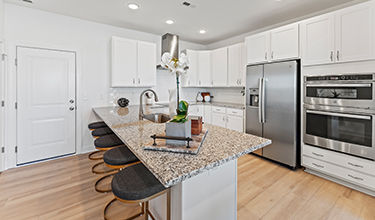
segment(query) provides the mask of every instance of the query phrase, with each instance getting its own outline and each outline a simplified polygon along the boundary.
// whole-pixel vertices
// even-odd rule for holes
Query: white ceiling
[[[34,0],[33,4],[25,3],[20,0],[6,0],[8,2],[52,12],[98,22],[112,25],[161,35],[168,32],[180,35],[181,39],[197,43],[208,44],[234,36],[268,26],[283,22],[343,4],[353,0],[283,0],[279,1],[275,0],[188,0],[195,7],[190,7],[182,6],[183,0]],[[139,4],[141,9],[135,11],[128,9],[127,4],[131,2]],[[176,21],[173,25],[169,25],[164,22],[169,19]],[[200,29],[204,29],[208,32],[203,35],[198,33]]]

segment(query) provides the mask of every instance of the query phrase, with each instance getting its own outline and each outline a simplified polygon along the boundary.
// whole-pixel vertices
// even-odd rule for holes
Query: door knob
[[[72,99],[68,101],[71,103],[74,103],[74,100]]]
[[[72,111],[76,108],[73,107],[70,107],[69,110]]]

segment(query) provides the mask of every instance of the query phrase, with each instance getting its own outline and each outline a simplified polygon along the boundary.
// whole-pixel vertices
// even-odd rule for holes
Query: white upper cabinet
[[[137,80],[138,85],[147,86],[151,86],[156,85],[156,44],[147,42],[144,42],[138,41],[138,82]]]
[[[133,40],[116,37],[112,37],[112,72],[111,83],[112,87],[148,87],[152,86],[156,84],[156,44],[152,43]]]
[[[330,63],[334,62],[334,49],[335,51],[334,42],[334,18],[333,14],[327,14],[304,21],[301,24],[301,42],[302,50],[303,64],[307,65],[322,64]]]
[[[212,86],[211,71],[211,51],[199,51],[198,54],[198,86],[202,86],[207,87]]]
[[[228,47],[228,86],[243,86],[245,80],[244,80],[246,65],[246,56],[245,47],[243,43],[238,44],[234,45]]]
[[[226,46],[225,48],[223,48],[217,49],[212,51],[212,76],[213,86],[225,86],[227,85],[228,71],[228,50]]]
[[[290,24],[292,25],[287,25],[270,31],[271,52],[270,56],[271,60],[281,60],[294,58],[298,58],[299,56],[299,25],[297,24]]]
[[[375,44],[374,40],[375,36],[375,1],[370,1],[365,3],[360,4],[310,19],[301,22],[301,33],[302,59],[303,65],[314,65],[334,63],[359,61],[375,59]]]
[[[182,82],[183,86],[187,87],[192,86],[197,86],[198,84],[198,79],[197,81],[198,73],[198,51],[190,50],[186,50],[186,54],[188,58],[189,62],[189,69],[188,69],[186,74],[182,76]]]
[[[291,24],[269,31],[250,36],[245,39],[247,56],[247,64],[252,64],[282,60],[297,58],[299,57],[299,24]]]
[[[266,62],[269,60],[270,52],[270,37],[269,32],[266,32],[262,33],[247,37],[245,41],[246,46],[247,50],[247,64],[252,64],[257,63]]]
[[[371,1],[366,3],[361,4],[337,11],[336,16],[336,62],[345,62],[361,60],[367,60],[375,58],[375,38],[375,14],[375,1]]]
[[[137,41],[133,40],[126,39],[114,37],[112,39],[112,87],[119,87],[136,86],[137,74]]]

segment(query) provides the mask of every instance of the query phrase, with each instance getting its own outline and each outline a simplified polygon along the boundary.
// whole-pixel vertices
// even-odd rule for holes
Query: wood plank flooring
[[[306,173],[301,170],[293,171],[251,155],[247,155],[238,160],[238,220],[257,219],[336,219],[340,220],[351,219],[362,219],[375,220],[375,198],[310,174]],[[31,220],[58,219],[103,219],[103,207],[112,197],[111,193],[105,194],[97,193],[94,189],[94,181],[101,176],[91,173],[91,166],[97,162],[88,160],[86,154],[46,162],[9,170],[0,174],[0,219],[14,220],[25,219]],[[112,206],[109,218],[114,219],[119,219],[130,216],[139,211],[139,207],[135,205],[118,204]]]

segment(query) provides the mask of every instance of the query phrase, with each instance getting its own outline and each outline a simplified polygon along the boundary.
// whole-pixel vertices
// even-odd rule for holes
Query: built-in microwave
[[[368,109],[348,108],[317,105],[310,105],[304,104],[304,143],[315,146],[329,149],[368,159],[375,161],[375,112]]]
[[[370,109],[375,109],[375,73],[369,74],[353,74],[337,75],[315,76],[306,76],[304,82],[304,103],[314,105],[328,105],[335,106],[352,107]]]

